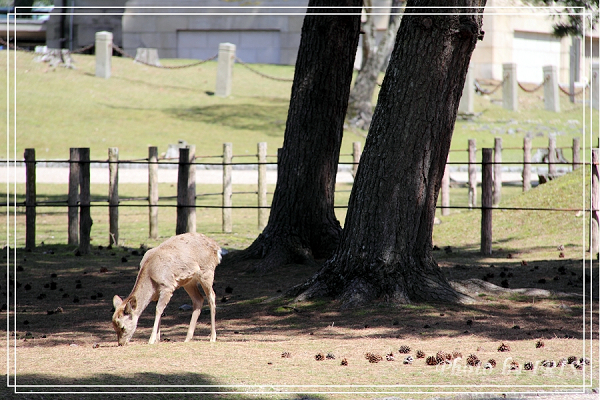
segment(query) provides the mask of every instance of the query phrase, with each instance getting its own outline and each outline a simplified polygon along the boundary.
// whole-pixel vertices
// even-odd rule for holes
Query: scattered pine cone
[[[462,359],[462,357],[463,357],[461,352],[455,351],[452,354],[452,358],[455,359]]]
[[[291,353],[286,351],[282,353],[281,356],[283,358],[289,358],[291,357]]]
[[[410,356],[408,356],[403,360],[403,364],[412,364],[414,360],[412,356],[408,355]]]
[[[386,360],[389,361],[395,361],[395,358],[392,352],[390,352],[390,353],[386,355]]]
[[[348,366],[348,362],[346,358],[344,358],[341,360],[341,364],[339,365],[344,366]]]
[[[399,348],[398,352],[402,354],[406,354],[410,353],[411,349],[409,346],[403,345]]]
[[[510,365],[510,370],[518,370],[519,368],[519,363],[515,361],[512,361]]]
[[[581,358],[579,359],[579,363],[582,364],[589,365],[590,363],[590,362],[589,358],[585,357],[587,358]]]
[[[504,343],[503,343],[498,347],[498,351],[501,352],[507,352],[511,350],[510,346]]]
[[[467,365],[472,366],[476,366],[481,364],[481,362],[478,357],[474,354],[470,354],[467,358]]]
[[[524,365],[523,369],[526,370],[530,371],[534,369],[534,366],[532,362],[526,362]]]
[[[318,361],[323,361],[325,359],[325,355],[322,353],[317,353],[319,354],[315,355],[315,360]]]
[[[542,340],[538,340],[536,343],[536,348],[543,348],[545,345],[543,341]]]
[[[490,364],[492,368],[495,368],[497,365],[497,363],[495,359],[490,359],[489,361],[488,359],[488,364]]]
[[[417,350],[416,354],[416,358],[418,359],[423,358],[425,358],[425,353],[421,350]]]
[[[384,358],[380,355],[379,355],[369,352],[365,354],[365,358],[371,363],[377,363],[383,359]]]
[[[447,360],[451,359],[452,356],[449,354],[443,351],[439,351],[436,355],[436,359],[438,363],[446,362]]]
[[[557,363],[557,367],[562,367],[566,365],[567,365],[567,359],[565,358],[561,358]]]
[[[572,364],[577,361],[577,357],[575,356],[572,356],[568,357],[568,361],[567,359],[568,364]]]
[[[426,358],[426,364],[429,365],[437,365],[438,363],[435,356],[430,356]]]
[[[326,359],[331,360],[335,360],[336,358],[334,354],[333,353],[329,353],[326,355]]]
[[[556,366],[556,365],[555,361],[551,360],[543,360],[541,364],[544,367],[548,368],[552,368]]]
[[[582,370],[584,368],[584,364],[582,363],[577,362],[579,361],[575,361],[573,364],[574,368],[578,370]]]

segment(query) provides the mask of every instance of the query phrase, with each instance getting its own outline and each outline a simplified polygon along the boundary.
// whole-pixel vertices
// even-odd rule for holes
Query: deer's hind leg
[[[204,297],[201,293],[199,289],[196,281],[192,281],[185,285],[184,288],[192,300],[193,306],[193,311],[185,341],[186,342],[190,341],[193,337],[198,319],[200,315],[204,300]]]
[[[205,277],[200,283],[207,297],[210,308],[211,316],[211,332],[210,341],[215,343],[216,339],[215,317],[216,315],[216,296],[213,289],[214,271],[212,271],[209,275]]]

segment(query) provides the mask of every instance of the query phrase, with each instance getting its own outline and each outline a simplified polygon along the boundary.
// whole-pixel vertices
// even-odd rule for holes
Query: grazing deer
[[[139,317],[151,301],[157,301],[155,321],[149,344],[153,344],[160,340],[160,319],[175,290],[182,286],[192,299],[193,307],[192,315],[185,342],[190,341],[193,337],[197,321],[205,298],[197,288],[200,283],[208,299],[211,313],[211,342],[216,341],[215,318],[215,294],[212,287],[215,269],[221,260],[222,251],[215,241],[199,233],[186,233],[172,237],[156,247],[146,252],[141,262],[137,278],[131,293],[124,300],[115,294],[113,301],[115,309],[112,319],[113,326],[117,334],[119,346],[127,344],[135,332]]]

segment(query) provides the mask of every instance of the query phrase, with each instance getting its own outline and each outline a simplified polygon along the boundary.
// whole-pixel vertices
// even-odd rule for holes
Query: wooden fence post
[[[498,206],[500,202],[501,197],[502,181],[502,138],[495,138],[494,157],[494,165],[493,169],[494,173],[494,178],[493,205]]]
[[[186,146],[186,148],[179,148],[179,155],[178,177],[177,196],[177,213],[176,234],[179,234],[196,231],[195,216],[195,197],[196,193],[195,188],[195,166],[193,162],[195,154],[195,146]]]
[[[109,189],[108,193],[109,211],[109,245],[113,245],[117,246],[119,242],[119,202],[118,183],[119,179],[118,170],[118,162],[119,158],[118,153],[118,148],[114,147],[108,148],[109,178]]]
[[[79,148],[70,148],[69,167],[68,205],[68,245],[79,245],[79,186],[80,182],[79,169]]]
[[[449,184],[450,180],[449,171],[449,166],[448,164],[449,160],[449,156],[444,170],[444,174],[442,178],[441,189],[441,201],[442,205],[441,214],[442,216],[446,216],[450,214],[450,209],[448,208],[450,205],[450,201]]]
[[[578,168],[579,168],[580,160],[580,138],[578,137],[574,137],[573,139],[572,152],[573,156],[572,163],[572,169],[574,170]]]
[[[492,254],[492,213],[493,187],[492,148],[484,148],[482,151],[482,207],[481,230],[481,254],[488,255]]]
[[[476,196],[477,189],[476,166],[476,143],[475,139],[469,139],[468,142],[468,202],[469,208],[476,207],[477,203],[477,194]]]
[[[89,254],[91,249],[90,245],[91,235],[91,229],[93,222],[91,216],[90,177],[90,148],[79,148],[80,194],[80,213],[79,217],[80,221],[79,230],[79,250],[80,254]]]
[[[26,198],[25,202],[26,208],[26,241],[25,246],[26,250],[32,250],[35,248],[36,230],[36,164],[35,149],[29,148],[25,150],[24,155],[26,170]]]
[[[153,239],[158,239],[158,202],[159,198],[158,185],[158,150],[156,146],[149,146],[148,152],[149,152],[148,158],[149,162],[148,167],[148,183],[149,219],[149,237]]]
[[[223,143],[223,199],[222,222],[222,231],[225,233],[232,233],[232,164],[232,143]]]
[[[592,149],[592,177],[591,200],[591,210],[592,208],[591,217],[591,226],[590,249],[590,253],[593,258],[600,250],[599,246],[600,244],[599,234],[600,216],[599,208],[600,210],[600,192],[599,173],[600,149]]]
[[[258,228],[260,232],[265,228],[268,222],[267,196],[267,142],[260,142],[258,145],[258,213]]]
[[[525,136],[524,140],[523,151],[523,170],[522,175],[523,181],[522,185],[523,193],[531,189],[531,155],[532,143],[531,138]]]
[[[359,142],[353,142],[353,149],[352,154],[353,158],[352,175],[355,180],[362,152],[361,149],[361,143]]]
[[[548,180],[552,179],[556,177],[556,164],[557,160],[556,151],[556,138],[554,137],[550,137],[549,139],[548,154]]]

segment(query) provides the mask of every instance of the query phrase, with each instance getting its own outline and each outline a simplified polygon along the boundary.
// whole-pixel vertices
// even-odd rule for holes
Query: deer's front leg
[[[153,344],[160,340],[160,327],[161,317],[164,311],[172,296],[172,292],[161,292],[157,303],[156,310],[155,319],[153,329],[151,336],[149,340],[149,344]]]

